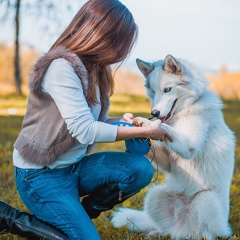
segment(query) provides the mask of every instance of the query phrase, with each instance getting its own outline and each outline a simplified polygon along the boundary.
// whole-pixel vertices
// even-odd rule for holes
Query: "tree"
[[[15,73],[14,75],[15,77],[16,91],[18,95],[22,94],[21,86],[22,82],[21,76],[20,65],[19,48],[19,30],[20,26],[19,22],[20,12],[21,0],[16,0],[16,4],[15,19],[15,55],[14,59]]]
[[[21,86],[22,84],[21,74],[20,59],[20,45],[19,36],[21,24],[21,12],[27,12],[27,14],[37,18],[42,17],[46,17],[46,24],[51,21],[54,22],[61,23],[61,11],[61,7],[63,7],[69,11],[71,10],[71,2],[74,2],[74,0],[69,1],[59,0],[34,0],[36,1],[28,0],[0,0],[0,7],[5,10],[0,17],[1,21],[5,21],[10,18],[14,16],[15,34],[14,47],[15,45],[14,62],[14,73],[16,89],[16,94],[22,94]]]

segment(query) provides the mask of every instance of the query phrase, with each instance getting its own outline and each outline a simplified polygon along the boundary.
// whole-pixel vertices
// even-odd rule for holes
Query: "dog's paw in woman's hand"
[[[143,127],[151,125],[152,121],[149,120],[145,118],[141,117],[135,117],[134,119],[133,117],[133,122],[132,124],[138,127]]]

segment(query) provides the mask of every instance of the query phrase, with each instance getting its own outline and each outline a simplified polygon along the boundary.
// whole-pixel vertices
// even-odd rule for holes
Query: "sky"
[[[233,72],[240,71],[240,0],[121,0],[129,9],[132,13],[139,28],[139,35],[138,40],[129,58],[124,65],[125,66],[136,70],[135,58],[150,62],[165,58],[166,54],[170,54],[177,58],[181,58],[186,59],[206,70],[218,69],[222,66],[226,66],[228,70]],[[37,48],[42,52],[46,52],[59,35],[69,23],[79,8],[85,1],[75,1],[75,6],[71,13],[62,11],[63,24],[60,26],[55,26],[55,33],[51,34],[41,31],[40,23],[27,14],[21,16],[24,28],[21,29],[20,40]],[[14,32],[13,23],[9,21],[1,26],[0,31],[0,41],[10,42],[13,41]]]

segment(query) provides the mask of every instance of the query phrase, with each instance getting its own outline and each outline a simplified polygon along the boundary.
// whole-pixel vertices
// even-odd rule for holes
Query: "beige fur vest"
[[[43,75],[53,60],[59,58],[63,58],[70,62],[82,84],[85,96],[87,96],[89,83],[88,78],[88,72],[80,59],[73,52],[62,46],[60,46],[50,51],[40,58],[35,65],[29,80],[29,86],[30,90],[26,114],[24,118],[21,131],[14,145],[24,159],[30,163],[46,166],[55,161],[57,157],[68,151],[71,147],[75,145],[78,141],[69,134],[66,124],[51,96],[42,92],[41,83]],[[109,108],[109,98],[101,96],[101,111],[99,121],[103,120]]]

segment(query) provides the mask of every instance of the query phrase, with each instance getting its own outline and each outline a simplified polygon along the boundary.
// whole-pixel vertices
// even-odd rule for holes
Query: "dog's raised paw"
[[[139,117],[135,117],[133,120],[133,125],[138,126],[136,127],[149,126],[152,122],[151,121],[145,118]]]

